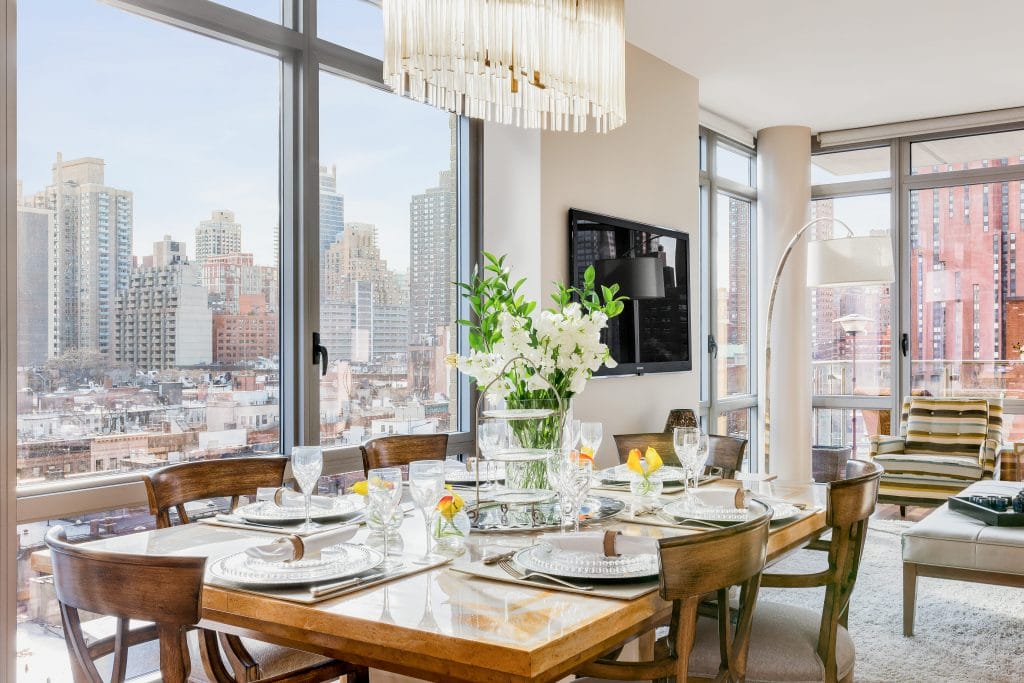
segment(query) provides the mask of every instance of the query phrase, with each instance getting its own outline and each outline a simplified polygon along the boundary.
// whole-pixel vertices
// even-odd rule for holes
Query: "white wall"
[[[699,295],[698,80],[633,46],[627,44],[627,124],[606,135],[543,132],[535,142],[536,133],[491,125],[484,128],[484,246],[491,251],[508,254],[516,275],[529,277],[533,297],[540,291],[546,302],[554,280],[563,281],[568,277],[567,209],[574,207],[678,229],[690,234],[693,372],[594,379],[573,403],[576,418],[603,421],[606,437],[598,458],[603,466],[616,460],[611,434],[662,430],[669,408],[697,408],[699,397]]]

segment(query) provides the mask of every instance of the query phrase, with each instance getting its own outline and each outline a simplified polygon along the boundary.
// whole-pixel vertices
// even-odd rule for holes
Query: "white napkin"
[[[548,544],[554,549],[569,552],[581,552],[605,554],[605,538],[606,532],[602,531],[583,532],[562,534],[558,533],[543,534],[540,538],[540,542]],[[657,539],[630,535],[624,535],[620,533],[608,532],[613,534],[615,555],[639,555],[658,554],[659,548]]]
[[[746,507],[745,498],[745,493],[742,489],[722,488],[699,488],[691,493],[698,502],[698,506],[703,506],[717,508],[726,508],[737,509]]]
[[[278,506],[284,508],[305,508],[305,499],[303,494],[283,487],[259,487],[257,491],[257,501],[273,501]],[[332,498],[326,496],[312,495],[311,500],[311,507],[331,509],[335,506]]]
[[[358,529],[358,525],[351,525],[302,537],[294,535],[278,538],[272,543],[251,547],[245,551],[248,556],[266,561],[277,562],[316,558],[323,549],[346,542],[354,536]]]

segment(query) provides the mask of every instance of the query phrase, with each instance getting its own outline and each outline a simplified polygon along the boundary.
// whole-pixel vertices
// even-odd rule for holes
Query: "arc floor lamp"
[[[848,237],[809,241],[807,247],[807,287],[839,287],[881,285],[893,282],[895,278],[891,239],[888,235],[866,236],[856,236],[851,228],[844,222],[833,217],[815,218],[803,225],[792,238],[784,250],[774,276],[768,307],[765,340],[765,382],[763,447],[765,472],[770,471],[770,462],[771,344],[772,323],[777,292],[785,265],[793,249],[809,228],[822,223],[834,223],[846,229]]]

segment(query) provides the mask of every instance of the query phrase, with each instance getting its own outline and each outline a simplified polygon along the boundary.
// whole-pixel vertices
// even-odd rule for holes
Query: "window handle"
[[[312,359],[313,365],[321,365],[321,376],[326,376],[329,361],[327,348],[321,344],[320,332],[313,332],[313,352]]]
[[[713,334],[709,334],[707,340],[707,353],[713,357],[717,359],[718,345]]]
[[[900,346],[903,357],[907,357],[909,353],[909,333],[901,333]]]

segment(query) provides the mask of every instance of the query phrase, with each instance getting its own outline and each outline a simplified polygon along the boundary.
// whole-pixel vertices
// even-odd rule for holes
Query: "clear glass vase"
[[[450,517],[436,509],[431,518],[431,533],[435,541],[435,551],[447,555],[459,555],[465,552],[467,537],[470,533],[471,525],[468,514],[462,509]]]
[[[507,410],[514,416],[508,419],[509,450],[513,452],[518,449],[525,453],[540,451],[552,454],[562,446],[564,425],[572,423],[572,408],[570,398],[560,402],[555,398],[525,398],[507,397],[506,402]],[[506,464],[506,486],[511,489],[550,489],[544,457],[526,459],[520,461],[509,460]],[[529,411],[534,416],[524,419],[514,419],[515,411]]]

